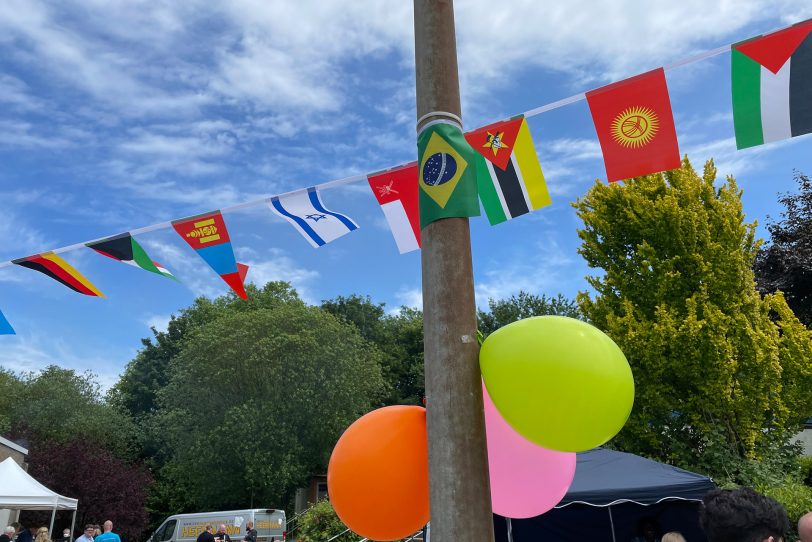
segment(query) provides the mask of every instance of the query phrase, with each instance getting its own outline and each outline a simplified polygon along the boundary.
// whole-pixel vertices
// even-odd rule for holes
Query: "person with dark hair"
[[[83,534],[74,541],[77,542],[93,542],[93,537],[95,530],[94,524],[86,524],[84,528]]]
[[[660,528],[656,519],[647,516],[642,518],[638,521],[637,532],[638,535],[632,539],[632,542],[660,542]]]
[[[252,521],[248,521],[246,525],[246,533],[243,539],[243,542],[257,542],[257,532],[254,528],[254,524]]]
[[[733,490],[713,490],[707,493],[703,500],[703,507],[700,513],[700,523],[709,542],[782,542],[790,529],[789,519],[783,506],[774,500],[746,487]]]

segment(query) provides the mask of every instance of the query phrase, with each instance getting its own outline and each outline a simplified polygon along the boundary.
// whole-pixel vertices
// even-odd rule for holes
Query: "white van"
[[[248,509],[240,510],[179,514],[168,517],[150,538],[151,542],[195,542],[197,538],[205,529],[206,525],[211,525],[215,533],[220,524],[224,524],[232,542],[241,542],[246,533],[246,524],[250,521],[254,523],[254,528],[257,532],[257,542],[281,542],[285,540],[286,534],[286,516],[284,510],[266,509]]]

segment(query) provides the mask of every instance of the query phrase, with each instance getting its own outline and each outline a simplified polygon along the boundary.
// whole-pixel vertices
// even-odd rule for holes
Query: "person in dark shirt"
[[[17,535],[16,542],[33,542],[33,536],[29,529],[23,526],[18,523],[12,525],[19,529]]]
[[[254,524],[251,520],[246,525],[246,533],[243,539],[244,542],[257,542],[257,531],[253,528]]]
[[[220,524],[215,534],[214,535],[215,541],[224,542],[231,542],[231,539],[227,532],[225,524]]]
[[[212,533],[213,527],[210,525],[206,525],[204,530],[197,538],[197,542],[216,542]]]

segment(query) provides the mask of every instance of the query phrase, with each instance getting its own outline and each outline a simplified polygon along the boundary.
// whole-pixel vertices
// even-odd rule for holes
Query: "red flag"
[[[420,223],[418,203],[418,173],[417,162],[412,163],[368,176],[368,181],[372,190],[384,213],[401,254],[420,249]]]
[[[610,182],[673,169],[680,167],[680,155],[664,70],[661,68],[588,92],[586,96],[603,153],[608,178]]]

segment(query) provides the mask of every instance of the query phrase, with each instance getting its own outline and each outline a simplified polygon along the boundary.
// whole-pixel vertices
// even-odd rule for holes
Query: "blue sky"
[[[0,260],[6,260],[348,176],[371,172],[416,159],[412,3],[392,0],[202,1],[5,0],[0,8]],[[455,2],[463,114],[467,128],[472,128],[711,49],[812,17],[809,0],[719,2],[711,10],[704,1],[580,0],[554,3],[517,0],[498,5],[480,0]],[[105,387],[113,383],[153,325],[159,327],[199,295],[222,295],[228,288],[171,229],[139,236],[149,254],[177,274],[181,284],[118,263],[84,249],[62,255],[109,297],[103,299],[81,296],[42,275],[16,266],[0,269],[0,307],[19,335],[0,337],[0,364],[13,371],[36,370],[50,363],[97,373]],[[551,207],[493,228],[483,218],[471,220],[477,303],[519,291],[574,296],[590,272],[576,251],[578,220],[569,204],[606,174],[586,102],[582,101],[532,118],[529,123],[553,199]],[[365,182],[323,193],[325,205],[353,217],[361,229],[323,248],[313,249],[292,228],[262,206],[224,216],[240,261],[250,264],[249,281],[288,280],[311,302],[352,293],[368,294],[391,307],[420,304],[420,253],[399,255],[382,213]],[[715,158],[721,178],[733,174],[741,185],[747,220],[758,220],[762,237],[767,215],[778,216],[777,193],[793,190],[792,169],[812,172],[811,136],[736,152],[730,104],[729,58],[727,54],[666,72],[681,150],[700,168],[707,158]]]

